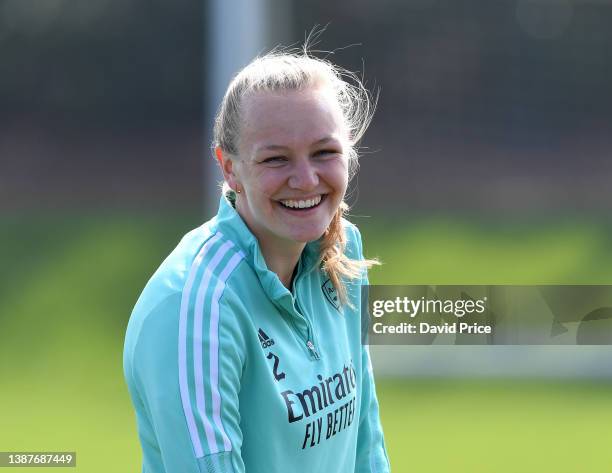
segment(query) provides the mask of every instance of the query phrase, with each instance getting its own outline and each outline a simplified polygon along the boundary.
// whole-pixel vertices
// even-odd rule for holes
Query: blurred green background
[[[0,243],[2,266],[0,290],[0,376],[2,380],[0,412],[0,444],[3,450],[77,450],[79,472],[140,471],[140,453],[134,416],[122,374],[122,341],[129,313],[147,279],[185,232],[201,223],[196,214],[68,216],[20,215],[4,218]],[[612,419],[612,385],[609,381],[513,379],[490,378],[466,379],[378,378],[381,415],[394,472],[438,472],[442,471],[489,472],[607,472],[612,461],[608,438]],[[611,283],[605,269],[612,264],[612,228],[594,220],[558,218],[547,221],[499,221],[471,218],[414,216],[390,234],[385,220],[355,218],[363,232],[367,255],[380,257],[385,266],[371,272],[372,283],[542,283]]]
[[[141,471],[135,418],[122,375],[122,343],[129,314],[145,282],[183,234],[202,223],[216,205],[218,178],[208,148],[213,115],[226,85],[240,63],[278,44],[300,44],[314,25],[329,25],[314,48],[323,56],[364,77],[368,89],[380,93],[376,114],[363,144],[360,172],[349,200],[355,204],[351,219],[361,228],[367,254],[385,263],[370,274],[373,284],[612,284],[612,88],[612,3],[599,0],[393,0],[375,1],[221,0],[164,2],[155,0],[0,0],[0,419],[0,450],[76,450],[81,472]],[[411,347],[400,355],[389,347],[373,347],[382,419],[394,472],[537,473],[601,473],[611,471],[612,391],[612,352],[576,347],[534,358],[528,347],[500,352],[454,347]]]

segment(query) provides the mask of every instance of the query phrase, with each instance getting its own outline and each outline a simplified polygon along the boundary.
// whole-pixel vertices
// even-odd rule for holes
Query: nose
[[[288,181],[289,187],[297,190],[308,191],[312,190],[319,185],[319,178],[318,171],[315,166],[311,163],[309,159],[302,159],[304,160],[299,160],[294,164],[291,175]]]

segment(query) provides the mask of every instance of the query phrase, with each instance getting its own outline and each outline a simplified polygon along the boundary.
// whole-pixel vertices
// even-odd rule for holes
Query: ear
[[[224,179],[233,190],[237,190],[237,186],[239,185],[237,177],[234,172],[234,158],[229,154],[224,152],[220,147],[216,147],[214,151],[217,160],[220,166],[224,176]]]

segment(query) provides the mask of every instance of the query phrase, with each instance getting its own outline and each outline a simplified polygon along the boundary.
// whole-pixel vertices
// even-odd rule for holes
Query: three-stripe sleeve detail
[[[198,432],[190,400],[187,373],[187,322],[188,316],[189,300],[193,284],[204,256],[208,249],[216,243],[221,238],[221,234],[217,233],[205,243],[196,257],[190,269],[182,294],[179,319],[178,342],[178,362],[179,384],[182,404],[194,450],[196,457],[203,457],[203,451]]]
[[[218,242],[223,236],[219,231],[205,243],[193,262],[182,295],[179,324],[178,357],[179,384],[182,404],[196,458],[200,458],[207,453],[211,454],[231,450],[231,443],[221,421],[220,411],[219,376],[219,303],[225,283],[244,255],[236,249],[231,241]],[[215,428],[223,440],[222,450],[217,444]],[[204,341],[208,341],[209,353],[203,353]],[[209,366],[204,366],[206,358],[210,361]],[[207,404],[210,399],[211,403],[207,415]],[[191,354],[194,362],[190,363]],[[195,284],[199,277],[199,284]]]
[[[219,350],[218,337],[219,315],[219,302],[225,286],[225,282],[231,273],[243,257],[242,253],[236,253],[232,257],[218,279],[213,296],[211,311],[210,328],[211,339],[210,342],[210,369],[213,415],[213,420],[222,437],[224,451],[231,451],[231,444],[229,438],[223,427],[220,415],[220,407],[221,403],[218,380],[219,376],[218,368],[219,364],[218,356]],[[212,446],[209,444],[212,453],[216,453]]]
[[[233,245],[232,241],[226,241],[214,254],[211,261],[206,265],[202,279],[197,292],[194,311],[193,332],[193,359],[194,379],[197,411],[200,417],[203,421],[206,437],[209,447],[216,445],[215,436],[210,420],[206,414],[206,406],[204,388],[204,374],[202,354],[202,346],[203,342],[202,331],[204,311],[204,301],[213,273],[223,258]],[[214,337],[212,331],[210,334],[210,343],[212,345]]]

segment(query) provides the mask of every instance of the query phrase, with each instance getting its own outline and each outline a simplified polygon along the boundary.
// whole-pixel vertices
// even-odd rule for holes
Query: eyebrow
[[[256,149],[256,152],[258,152],[270,150],[285,150],[290,148],[286,146],[273,144],[264,146],[261,147]],[[331,136],[327,136],[313,143],[313,146],[321,145],[330,141],[337,141],[336,137]]]

